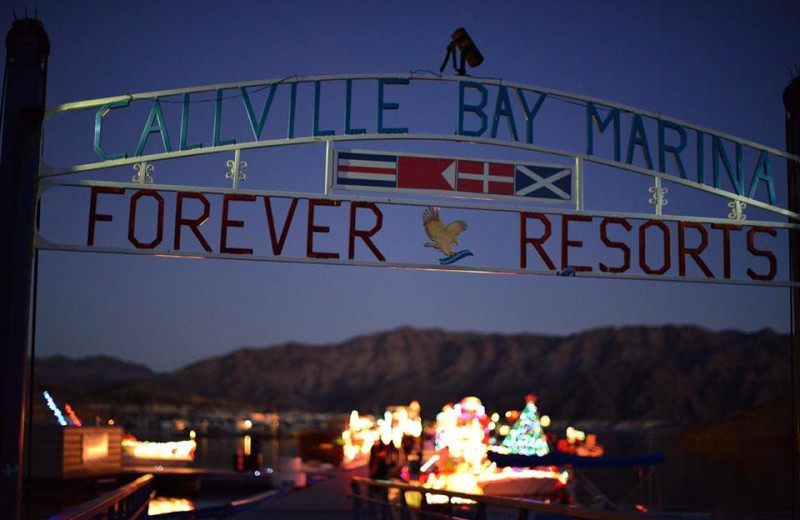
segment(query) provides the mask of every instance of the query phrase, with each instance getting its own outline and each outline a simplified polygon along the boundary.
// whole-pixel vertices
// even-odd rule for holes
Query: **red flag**
[[[454,191],[456,182],[456,163],[455,159],[426,157],[398,156],[398,188],[412,189]]]

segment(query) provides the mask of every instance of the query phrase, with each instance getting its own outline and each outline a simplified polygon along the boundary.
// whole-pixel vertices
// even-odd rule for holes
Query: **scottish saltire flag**
[[[395,188],[397,179],[397,156],[377,153],[361,152],[342,152],[338,153],[336,165],[336,178],[337,184],[341,185],[389,188]]]
[[[572,200],[572,169],[563,167],[543,166],[531,164],[515,164],[515,195],[519,197],[528,197],[540,199],[559,200]]]

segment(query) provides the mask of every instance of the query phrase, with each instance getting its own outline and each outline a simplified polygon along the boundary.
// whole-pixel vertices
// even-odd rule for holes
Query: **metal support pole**
[[[41,146],[45,101],[46,67],[50,48],[48,37],[40,21],[26,18],[14,22],[6,38],[7,53],[2,104],[2,151],[0,155],[0,265],[0,401],[5,406],[0,429],[0,510],[5,518],[17,520],[20,516],[22,449],[24,429],[24,406],[28,344],[34,221],[36,201],[36,184]]]
[[[800,288],[794,287],[791,290],[792,330],[791,368],[792,450],[792,514],[794,519],[800,519],[800,404],[798,400],[800,396]],[[800,78],[795,78],[783,91],[783,100],[786,110],[786,131],[787,151],[796,155],[800,154]],[[800,208],[800,164],[791,160],[787,160],[788,194],[788,202],[789,210],[796,211]],[[792,282],[800,281],[800,232],[793,230],[789,232],[790,258],[790,278]]]
[[[358,483],[353,480],[352,479],[350,483],[351,487],[351,495],[353,499],[353,520],[362,520],[362,504],[363,502],[361,498],[361,487]]]

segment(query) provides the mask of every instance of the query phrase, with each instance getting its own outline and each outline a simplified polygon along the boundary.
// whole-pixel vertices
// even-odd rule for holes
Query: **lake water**
[[[683,448],[669,440],[675,432],[639,432],[598,434],[598,442],[605,446],[607,455],[626,455],[639,453],[658,452],[666,454],[664,464],[654,467],[652,478],[636,469],[598,469],[585,472],[612,500],[630,505],[646,504],[672,511],[712,513],[717,518],[789,518],[791,514],[791,455],[789,446],[754,442],[722,446],[713,453],[701,453],[696,450]]]
[[[277,468],[280,458],[293,457],[298,456],[298,443],[296,439],[289,437],[277,439],[252,435],[253,436],[205,437],[196,438],[197,446],[194,465],[198,467],[221,469],[233,469],[233,456],[239,451],[243,453],[261,451],[264,457],[264,463],[266,467]]]

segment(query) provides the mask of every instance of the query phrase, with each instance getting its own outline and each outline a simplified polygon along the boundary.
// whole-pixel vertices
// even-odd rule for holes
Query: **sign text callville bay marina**
[[[585,127],[579,130],[585,137],[585,150],[573,154],[621,166],[643,165],[642,170],[674,176],[676,182],[707,187],[775,205],[776,197],[770,155],[786,156],[782,152],[744,140],[661,116],[598,100],[497,82],[470,79],[457,81],[457,95],[452,104],[438,103],[442,118],[455,116],[455,137],[498,140],[507,135],[507,142],[534,145],[534,129],[538,115],[551,98],[576,100],[585,106]],[[194,95],[205,92],[202,88],[166,92],[161,95],[120,96],[96,106],[93,146],[98,158],[107,161],[143,156],[149,138],[160,139],[165,154],[236,145],[236,140],[222,135],[222,117],[246,117],[255,143],[261,139],[274,105],[283,102],[288,110],[285,139],[296,139],[296,120],[301,102],[310,102],[312,119],[309,137],[323,139],[338,135],[354,137],[371,133],[388,137],[421,132],[408,126],[388,126],[387,119],[391,114],[394,119],[402,116],[404,105],[395,100],[402,94],[401,89],[413,88],[417,78],[401,77],[382,77],[370,79],[349,78],[308,80],[313,86],[313,95],[299,95],[300,80],[234,86],[213,89],[213,127],[207,129],[208,141],[189,142],[188,135]],[[126,118],[125,112],[132,101],[147,100],[153,104],[145,121],[125,121],[125,125],[142,125],[141,137],[125,149],[106,149],[103,143],[105,118]],[[375,125],[371,128],[353,126],[353,104],[365,102],[353,96],[355,82],[374,82],[377,95],[374,107]],[[340,111],[343,116],[339,128],[323,128],[320,119],[324,100],[331,101],[323,92],[330,84],[344,82]],[[182,106],[179,125],[165,117],[162,102],[165,97],[179,97]],[[226,110],[223,114],[223,99],[233,94],[241,99],[242,109],[236,113]],[[255,106],[250,95],[254,89],[268,89],[263,106]],[[610,157],[601,157],[600,143],[608,153]],[[537,133],[546,132],[546,128],[535,127]],[[69,104],[55,110],[69,110]]]

